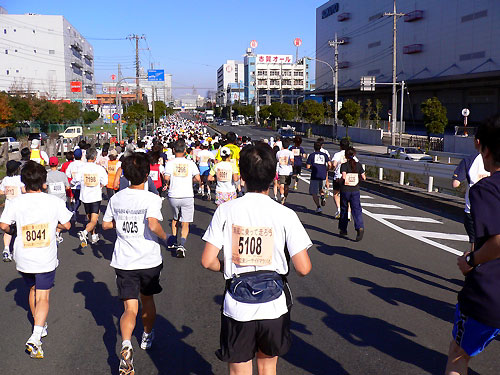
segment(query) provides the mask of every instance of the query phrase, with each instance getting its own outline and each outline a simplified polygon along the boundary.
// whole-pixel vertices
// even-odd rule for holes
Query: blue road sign
[[[119,113],[115,113],[112,115],[112,119],[115,121],[121,120],[120,119],[120,115]]]
[[[158,69],[154,70],[150,69],[149,71],[148,69],[148,81],[164,81],[164,70],[162,69]]]

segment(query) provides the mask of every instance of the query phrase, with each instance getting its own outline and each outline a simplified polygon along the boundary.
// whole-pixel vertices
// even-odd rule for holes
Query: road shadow
[[[410,270],[419,274],[435,278],[455,284],[454,279],[448,279],[444,277],[422,269],[408,265],[392,260],[378,257],[366,251],[339,246],[334,246],[328,245],[320,241],[315,241],[315,245],[319,251],[326,255],[340,255],[353,260],[381,269],[392,273],[409,277],[425,284],[455,293],[459,292],[452,288],[447,287],[436,282],[428,280],[421,276],[410,272]]]
[[[33,326],[34,320],[31,314],[29,303],[29,289],[22,277],[20,277],[10,281],[5,288],[5,292],[10,292],[14,291],[14,300],[17,305],[25,310],[27,314],[26,315],[28,320]]]
[[[397,360],[411,364],[420,368],[430,374],[437,374],[442,372],[446,364],[447,356],[441,353],[421,345],[409,339],[408,337],[417,337],[414,333],[383,320],[362,315],[352,314],[344,314],[337,311],[332,307],[324,302],[314,297],[298,297],[297,300],[304,305],[325,313],[325,315],[322,320],[326,326],[334,331],[349,343],[361,347],[371,347]]]
[[[119,320],[122,312],[122,306],[118,297],[112,296],[107,286],[104,282],[96,282],[92,273],[87,271],[77,273],[76,277],[80,280],[75,283],[73,293],[81,293],[85,299],[85,308],[90,311],[97,325],[104,328],[103,341],[108,353],[108,357],[107,362],[113,375],[118,374],[119,359],[116,350],[117,337],[118,333],[117,326],[114,319]]]
[[[384,287],[379,285],[371,281],[354,277],[348,279],[350,279],[353,283],[367,287],[369,292],[386,302],[392,305],[397,306],[401,303],[415,308],[425,312],[435,317],[451,323],[453,322],[455,306],[449,303],[429,297],[402,288]]]
[[[184,342],[184,339],[194,332],[190,327],[183,325],[180,331],[171,323],[161,315],[157,315],[154,327],[155,331],[155,337],[152,347],[147,352],[158,371],[158,374],[165,374],[188,375],[195,374],[204,375],[213,373],[211,364],[202,357],[194,347]],[[141,342],[142,330],[142,323],[138,322],[135,331],[138,342]]]
[[[288,353],[283,356],[283,359],[298,368],[303,369],[305,373],[319,375],[337,375],[348,374],[348,372],[336,361],[322,351],[303,340],[303,339],[294,333],[294,331],[309,335],[313,334],[303,324],[291,321],[292,340],[292,344]]]

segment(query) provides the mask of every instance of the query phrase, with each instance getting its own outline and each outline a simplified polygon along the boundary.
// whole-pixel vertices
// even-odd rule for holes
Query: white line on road
[[[470,238],[466,235],[458,234],[452,234],[436,232],[430,232],[414,230],[408,230],[410,236],[411,235],[422,236],[428,238],[442,239],[447,240],[459,241],[468,242]]]
[[[371,196],[365,195],[360,195],[360,198],[363,199],[375,199]]]
[[[374,216],[379,217],[383,219],[393,220],[406,221],[419,222],[428,223],[439,224],[443,224],[443,223],[437,220],[430,218],[421,217],[409,216],[396,215],[382,214],[373,214]]]
[[[361,205],[364,207],[382,208],[393,209],[402,209],[401,207],[393,205],[386,204],[368,203],[362,203]]]

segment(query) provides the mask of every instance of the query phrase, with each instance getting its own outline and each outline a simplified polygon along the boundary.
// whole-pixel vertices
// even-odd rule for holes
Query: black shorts
[[[85,203],[84,204],[85,212],[87,215],[94,214],[99,214],[101,201],[97,201],[99,202]]]
[[[475,235],[475,231],[474,222],[471,214],[469,213],[464,212],[464,226],[467,234],[469,238],[469,243],[475,243],[476,236]]]
[[[338,180],[333,180],[332,187],[333,191],[340,191],[341,184],[340,183],[340,179],[336,179]]]
[[[118,290],[118,295],[121,300],[134,299],[138,299],[139,293],[146,296],[150,296],[161,292],[162,288],[159,283],[159,280],[163,266],[161,263],[159,266],[147,269],[131,270],[127,270],[115,269],[117,286]]]
[[[291,183],[291,175],[279,175],[279,184],[284,185],[290,185]]]
[[[296,176],[301,174],[301,171],[302,167],[300,166],[293,166],[293,170],[292,175]]]
[[[30,288],[34,286],[38,290],[50,290],[54,286],[56,270],[43,273],[29,273],[19,272],[28,287]]]
[[[222,361],[232,363],[246,362],[254,358],[256,353],[259,351],[269,356],[282,356],[287,353],[290,348],[292,339],[290,329],[290,312],[287,313],[276,319],[240,322],[221,314],[221,323],[220,344],[221,348],[216,352],[216,356]]]

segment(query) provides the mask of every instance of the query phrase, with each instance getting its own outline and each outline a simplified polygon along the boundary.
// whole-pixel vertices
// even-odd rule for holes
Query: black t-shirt
[[[466,275],[463,289],[459,292],[458,299],[461,310],[464,314],[482,323],[500,329],[500,258],[477,266]],[[490,237],[500,234],[500,171],[488,177],[484,178],[471,187],[470,191],[471,213],[474,221],[476,236],[475,249],[479,250]]]
[[[328,155],[322,152],[314,152],[310,154],[307,160],[306,164],[311,166],[311,180],[325,180],[327,177],[327,171],[329,159]]]
[[[361,175],[365,172],[360,162],[356,162],[355,168],[352,168],[351,164],[348,162],[341,164],[340,173],[346,172],[347,175],[346,178],[341,185],[340,190],[346,192],[359,191],[359,183],[361,180]]]

